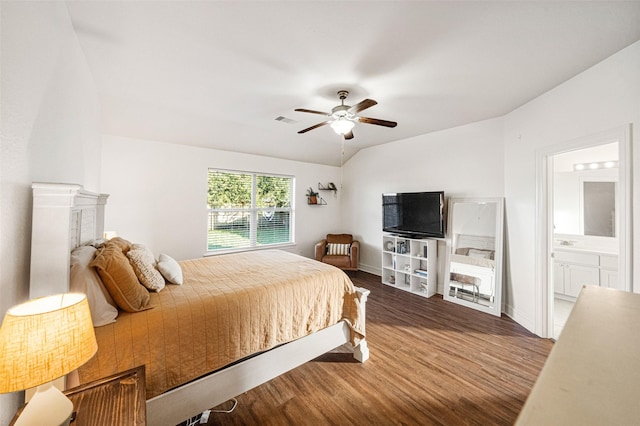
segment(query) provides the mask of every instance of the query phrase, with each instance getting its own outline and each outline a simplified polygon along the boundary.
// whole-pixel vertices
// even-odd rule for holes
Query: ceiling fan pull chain
[[[341,153],[341,165],[340,172],[341,170],[340,183],[340,188],[342,191],[343,185],[343,174],[344,154],[344,150],[345,136],[344,134],[340,136],[342,136]]]

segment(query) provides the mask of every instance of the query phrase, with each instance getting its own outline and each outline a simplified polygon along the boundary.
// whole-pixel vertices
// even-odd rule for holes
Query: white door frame
[[[618,206],[619,236],[618,276],[626,291],[632,291],[631,224],[631,168],[632,160],[630,139],[632,124],[610,130],[541,149],[536,152],[536,239],[535,282],[539,284],[535,288],[535,332],[542,337],[553,337],[553,311],[552,307],[554,297],[551,261],[553,238],[553,192],[548,189],[553,182],[553,155],[618,141],[619,157],[619,190],[620,198]]]

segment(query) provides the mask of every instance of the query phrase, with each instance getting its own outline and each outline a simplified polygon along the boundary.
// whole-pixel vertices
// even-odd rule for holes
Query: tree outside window
[[[208,179],[208,251],[220,251],[280,245],[293,242],[292,222],[293,218],[292,199],[294,178],[290,176],[275,175],[210,169]]]

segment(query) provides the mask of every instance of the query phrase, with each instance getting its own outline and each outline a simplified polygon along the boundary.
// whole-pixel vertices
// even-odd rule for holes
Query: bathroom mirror
[[[503,263],[503,216],[504,202],[503,198],[450,198],[448,208],[448,234],[446,258],[444,300],[456,303],[497,316],[501,316],[502,275]]]
[[[553,233],[563,240],[586,240],[596,236],[600,242],[604,238],[616,239],[619,235],[619,224],[617,220],[620,198],[618,186],[619,176],[619,142],[613,142],[560,153],[553,156]]]
[[[566,172],[554,174],[554,234],[608,237],[613,238],[617,237],[616,226],[616,212],[617,180],[616,176],[609,176],[604,173],[614,173],[618,170],[605,170],[607,171]]]
[[[616,193],[616,182],[595,182],[585,181],[582,186],[583,190],[583,204],[582,209],[583,211],[584,235],[611,237],[616,237],[615,203]]]

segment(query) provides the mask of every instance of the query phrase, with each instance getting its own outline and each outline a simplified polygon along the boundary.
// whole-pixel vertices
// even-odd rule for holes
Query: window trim
[[[215,209],[209,208],[207,199],[207,233],[206,250],[203,256],[210,256],[238,252],[282,248],[295,246],[295,193],[296,179],[294,175],[290,175],[277,173],[257,172],[244,170],[238,170],[209,167],[207,171],[207,190],[209,187],[208,178],[212,172],[216,172],[251,175],[251,206],[247,208]],[[257,226],[254,220],[259,212],[266,209],[263,207],[257,207],[257,176],[277,177],[290,179],[290,207],[279,207],[273,208],[275,212],[289,212],[289,241],[285,242],[266,245],[257,245]],[[211,213],[217,211],[224,211],[229,212],[239,212],[249,214],[250,226],[250,236],[249,240],[251,245],[243,247],[232,248],[233,247],[210,250],[208,236]]]

